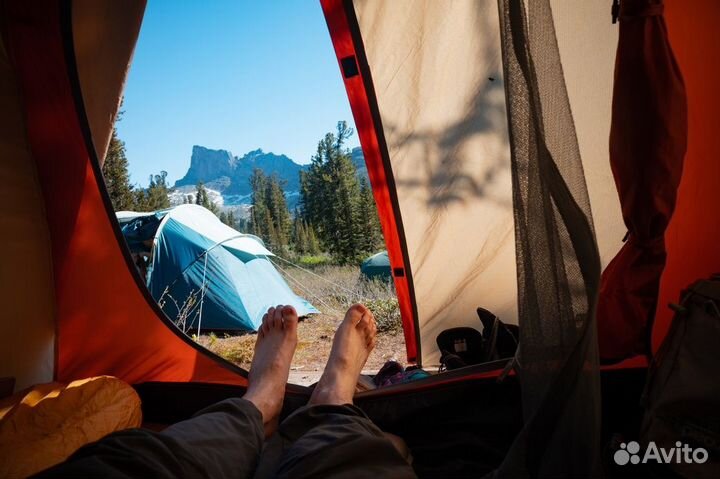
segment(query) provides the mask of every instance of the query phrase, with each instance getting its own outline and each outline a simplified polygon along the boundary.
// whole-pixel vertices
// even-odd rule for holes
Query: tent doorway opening
[[[292,304],[303,319],[290,382],[309,385],[320,377],[331,346],[334,332],[350,305],[363,302],[373,311],[378,323],[379,339],[365,370],[375,373],[390,359],[405,365],[407,357],[399,307],[389,263],[368,274],[362,266],[367,258],[387,255],[369,175],[352,120],[352,115],[320,4],[304,3],[281,9],[231,2],[181,8],[153,1],[147,5],[118,117],[102,167],[105,184],[138,273],[169,321],[199,345],[247,370],[251,363],[257,328],[269,306]]]

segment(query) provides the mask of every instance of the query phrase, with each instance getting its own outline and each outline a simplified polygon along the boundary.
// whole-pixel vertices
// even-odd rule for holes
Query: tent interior
[[[450,327],[479,327],[475,310],[480,305],[521,329],[517,357],[462,368],[410,383],[357,394],[356,402],[379,426],[404,438],[412,450],[419,476],[537,476],[588,477],[602,468],[613,476],[604,451],[614,437],[637,438],[647,362],[666,334],[673,314],[668,307],[690,283],[720,271],[720,228],[716,208],[720,177],[719,102],[720,46],[716,38],[720,7],[714,0],[666,1],[622,0],[618,23],[612,23],[609,0],[561,1],[321,0],[373,187],[401,311],[408,361],[430,368],[440,360],[436,336]],[[161,310],[136,268],[107,195],[100,171],[143,17],[145,0],[45,0],[34,2],[0,1],[0,176],[3,180],[0,227],[4,263],[0,273],[0,324],[0,377],[13,377],[15,391],[39,383],[112,375],[132,385],[139,393],[146,422],[168,424],[187,418],[207,404],[243,393],[247,372],[202,348],[183,334]],[[306,402],[311,388],[288,384],[285,415]],[[624,169],[620,158],[637,158]],[[635,149],[643,140],[649,151]]]

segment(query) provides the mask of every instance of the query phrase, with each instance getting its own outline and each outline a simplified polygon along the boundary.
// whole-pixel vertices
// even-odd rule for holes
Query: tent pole
[[[204,299],[205,291],[207,260],[208,253],[206,250],[205,255],[203,275],[203,279],[201,287],[201,299],[199,311],[198,326],[198,331],[197,336],[200,337],[201,331],[202,314],[203,308]]]

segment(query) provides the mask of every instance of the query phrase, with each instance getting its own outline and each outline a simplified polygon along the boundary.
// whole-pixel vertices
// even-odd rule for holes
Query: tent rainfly
[[[390,267],[390,263],[387,251],[383,251],[365,259],[361,265],[361,272],[367,279],[379,279],[388,281],[392,281],[392,272]]]
[[[140,257],[146,252],[150,260],[146,275],[148,288],[167,316],[184,330],[245,331],[256,331],[269,307],[279,304],[291,304],[301,316],[320,312],[308,302],[295,295],[268,258],[274,256],[257,237],[240,233],[219,221],[216,215],[201,206],[188,204],[150,214],[138,213],[133,217],[128,211],[119,216],[125,223],[122,230],[132,253]]]
[[[517,362],[495,361],[356,395],[355,401],[373,421],[406,438],[419,476],[600,477],[603,446],[615,436],[634,437],[648,354],[656,350],[667,331],[673,313],[667,308],[691,282],[720,271],[720,228],[717,193],[720,188],[720,41],[720,1],[621,0],[612,24],[609,0],[446,0],[320,0],[362,147],[384,236],[401,314],[408,362],[432,369],[440,357],[435,337],[446,328],[479,326],[475,310],[480,305],[520,328]],[[105,189],[101,169],[144,13],[145,0],[0,0],[0,176],[7,201],[0,201],[0,305],[0,376],[14,376],[20,389],[34,383],[113,375],[133,385],[142,397],[145,420],[171,424],[224,397],[242,395],[248,372],[203,349],[175,327],[138,273]],[[208,251],[241,259],[248,252],[220,245],[228,237],[199,234],[170,215],[160,232],[153,268],[172,257],[172,234],[193,249],[162,281],[174,281],[187,265],[196,278]],[[307,402],[310,389],[291,384],[286,388],[285,413]],[[232,263],[244,271],[266,260]],[[519,374],[502,375],[509,365]]]

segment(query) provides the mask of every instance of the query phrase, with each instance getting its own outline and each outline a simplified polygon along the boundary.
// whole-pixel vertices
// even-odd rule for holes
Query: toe
[[[283,327],[289,329],[293,329],[297,326],[298,322],[298,316],[296,311],[294,307],[288,305],[283,307],[281,311],[282,318],[283,322]]]
[[[270,307],[268,310],[266,315],[267,319],[265,321],[266,326],[267,324],[267,329],[269,330],[273,328],[275,309],[274,307]]]
[[[267,313],[263,316],[263,322],[262,329],[264,334],[267,334],[272,326],[272,308],[270,308]]]
[[[363,314],[360,319],[357,323],[356,327],[366,333],[369,332],[372,326],[372,319],[371,315],[367,314]]]
[[[274,311],[273,318],[272,317],[273,328],[278,329],[282,329],[282,311],[284,307],[283,305],[278,305],[275,309]]]
[[[346,318],[350,318],[351,323],[354,325],[358,325],[362,318],[365,313],[366,313],[367,309],[366,307],[360,304],[355,304],[349,308],[346,314]]]

